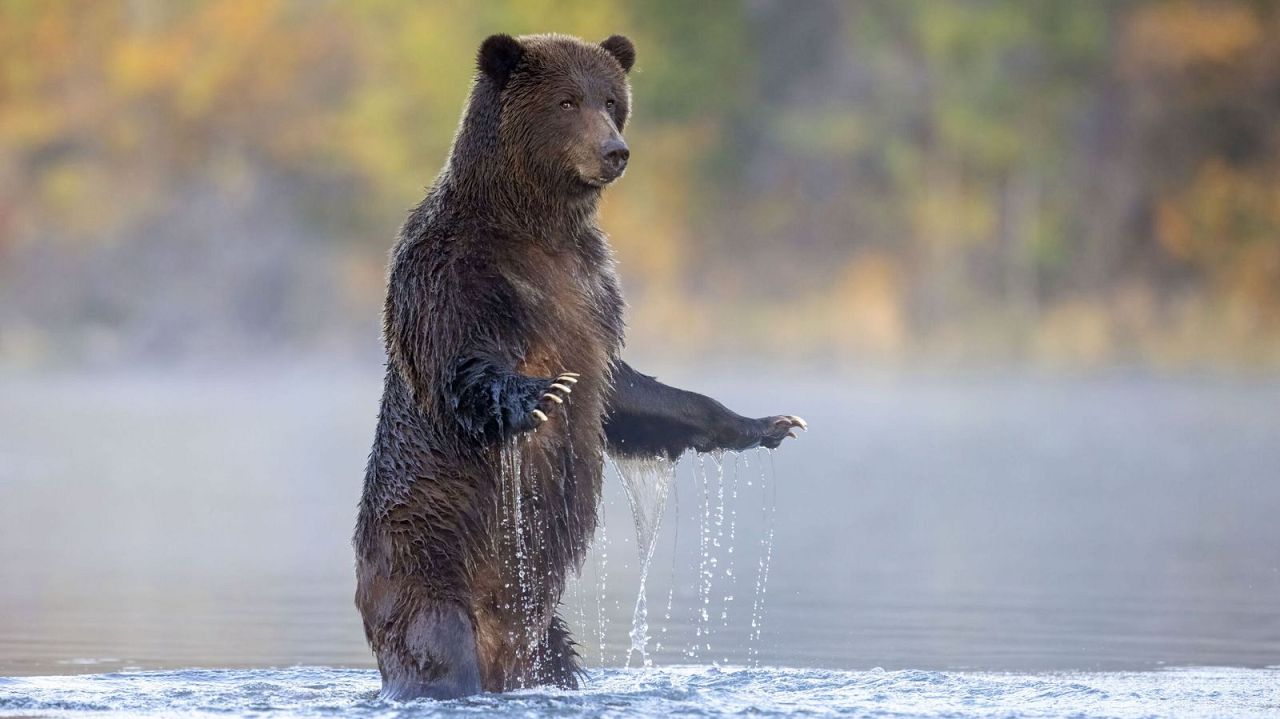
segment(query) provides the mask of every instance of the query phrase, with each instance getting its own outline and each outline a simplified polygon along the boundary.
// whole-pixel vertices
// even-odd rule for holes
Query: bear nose
[[[626,167],[630,154],[628,146],[619,138],[615,137],[606,142],[602,149],[605,160],[612,170],[619,173]]]

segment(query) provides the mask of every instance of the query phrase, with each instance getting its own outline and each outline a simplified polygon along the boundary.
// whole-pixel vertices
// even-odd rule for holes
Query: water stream
[[[613,461],[614,467],[623,484],[635,527],[640,564],[640,576],[630,635],[631,643],[627,658],[628,667],[633,655],[638,654],[642,664],[647,667],[652,663],[647,651],[649,626],[646,584],[658,537],[658,532],[666,504],[667,495],[675,475],[675,462],[662,458],[646,459],[622,459]]]

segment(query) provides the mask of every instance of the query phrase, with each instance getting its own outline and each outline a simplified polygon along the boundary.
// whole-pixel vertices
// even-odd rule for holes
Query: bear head
[[[635,62],[635,49],[630,39],[616,34],[596,45],[567,36],[554,34],[513,37],[501,33],[487,38],[479,48],[477,85],[488,85],[488,96],[498,101],[496,140],[506,168],[545,187],[561,187],[569,192],[597,191],[623,175],[631,152],[621,134],[628,117],[631,97],[627,74]]]

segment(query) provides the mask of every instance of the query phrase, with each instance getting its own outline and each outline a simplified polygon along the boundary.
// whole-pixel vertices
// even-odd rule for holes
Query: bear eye
[[[562,100],[559,104],[562,109],[567,110],[571,110],[575,107],[573,101],[566,99],[567,100]]]
[[[611,99],[608,99],[605,104],[607,109],[611,110],[615,108],[615,101]]]

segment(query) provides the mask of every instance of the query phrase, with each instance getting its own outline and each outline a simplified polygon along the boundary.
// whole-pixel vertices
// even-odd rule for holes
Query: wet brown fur
[[[805,422],[791,415],[749,419],[708,397],[665,385],[622,362],[623,306],[611,251],[595,220],[600,191],[626,166],[621,137],[631,102],[626,76],[636,56],[629,40],[615,35],[598,46],[555,34],[514,39],[499,34],[481,45],[476,79],[448,162],[420,205],[408,216],[391,255],[383,335],[388,357],[381,411],[366,474],[355,538],[358,606],[382,675],[384,697],[449,697],[542,684],[576,686],[580,666],[567,627],[556,615],[567,574],[580,566],[595,528],[605,446],[617,456],[677,456],[684,451],[775,447]],[[579,373],[576,385],[557,388],[556,377],[565,370]],[[560,405],[547,392],[567,398]]]
[[[565,625],[554,617],[567,572],[580,564],[596,524],[604,443],[603,422],[610,372],[622,344],[622,304],[611,251],[595,220],[600,189],[581,178],[598,138],[557,114],[561,94],[608,96],[616,102],[615,129],[624,125],[629,91],[621,61],[604,47],[561,36],[535,36],[482,48],[479,71],[448,164],[404,225],[392,254],[383,326],[388,358],[383,400],[355,536],[358,581],[357,602],[389,696],[456,695],[477,690],[498,691],[547,682],[575,686],[578,667]],[[522,509],[530,518],[523,541],[530,543],[528,598],[518,596],[513,535],[504,519],[513,491],[503,485],[503,447],[518,446]],[[521,422],[549,382],[566,369],[582,375],[567,404],[535,432]],[[471,650],[464,646],[472,634],[478,677],[470,676]],[[532,649],[523,641],[530,625],[539,634]]]

